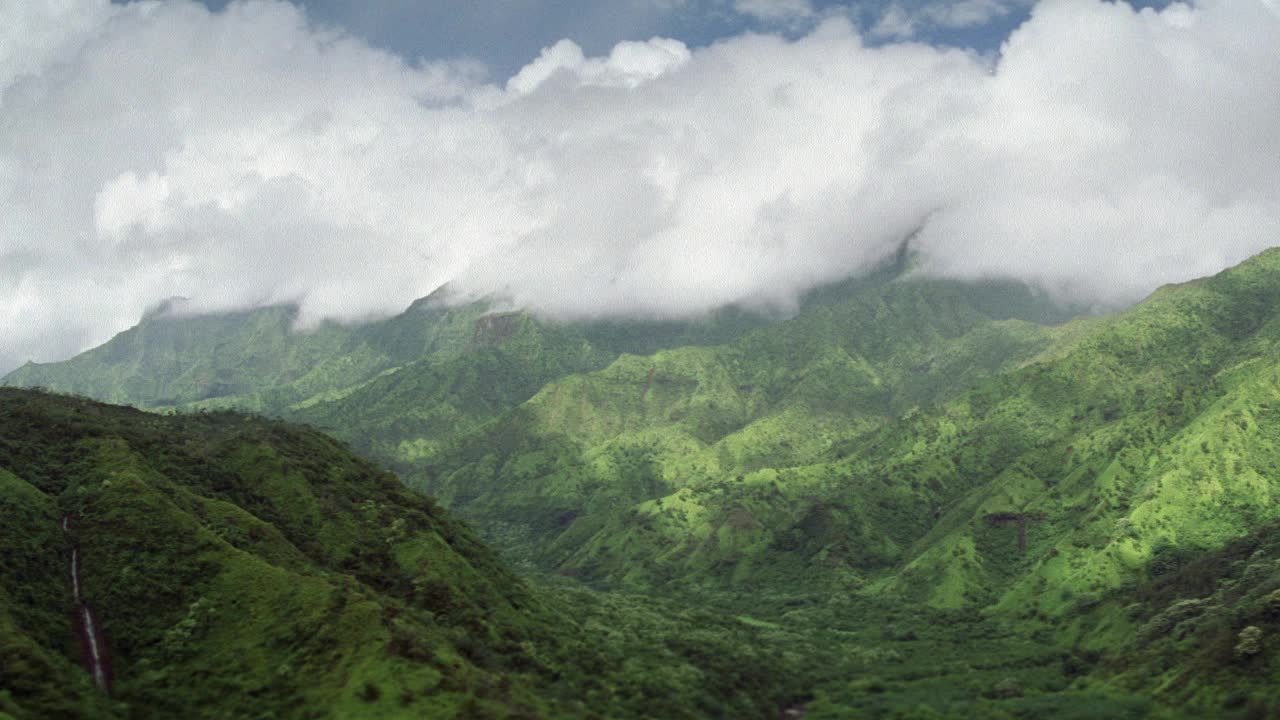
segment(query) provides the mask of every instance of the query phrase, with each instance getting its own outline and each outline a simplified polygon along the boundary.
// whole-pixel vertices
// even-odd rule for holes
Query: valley
[[[19,368],[4,382],[139,406],[145,413],[62,396],[3,389],[0,467],[4,469],[10,570],[24,579],[1,621],[17,634],[4,666],[30,669],[0,697],[0,716],[158,717],[187,697],[226,712],[325,717],[1046,717],[1264,717],[1274,709],[1280,551],[1275,545],[1280,389],[1280,252],[1269,251],[1215,277],[1162,289],[1129,311],[1083,316],[1015,283],[942,281],[915,275],[905,254],[874,273],[812,292],[789,318],[729,307],[701,321],[567,324],[430,298],[379,324],[293,333],[286,308],[207,318],[157,314],[103,346],[65,363]],[[49,556],[65,516],[88,561],[81,572],[113,653],[116,684],[108,698],[76,674],[65,562]]]
[[[1280,720],[1280,77],[1279,0],[0,0],[0,720]]]

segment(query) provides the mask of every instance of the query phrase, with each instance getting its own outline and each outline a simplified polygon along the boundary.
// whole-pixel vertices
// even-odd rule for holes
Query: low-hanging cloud
[[[410,63],[333,29],[317,28],[295,6],[274,0],[234,3],[218,14],[186,0],[119,6],[102,0],[0,1],[0,371],[28,358],[54,360],[105,340],[165,298],[182,295],[195,313],[297,301],[306,322],[390,314],[448,282],[460,299],[494,294],[551,316],[689,316],[729,302],[787,306],[804,288],[868,268],[914,232],[924,271],[958,277],[1012,276],[1071,300],[1108,304],[1131,302],[1159,285],[1218,271],[1280,240],[1280,11],[1272,0],[1214,0],[1138,12],[1121,3],[1048,0],[1010,37],[997,59],[913,43],[868,46],[848,20],[829,18],[799,40],[752,33],[696,49],[665,39],[619,45],[607,57],[587,57],[570,41],[552,47],[504,84],[485,83],[483,69],[467,63]]]

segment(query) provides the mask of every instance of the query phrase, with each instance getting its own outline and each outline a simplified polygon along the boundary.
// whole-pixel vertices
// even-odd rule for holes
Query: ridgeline
[[[1280,512],[1280,249],[1210,278],[1162,289],[1126,313],[1071,319],[1041,296],[1011,282],[962,283],[912,277],[906,259],[871,276],[812,292],[792,318],[770,319],[732,308],[699,322],[556,324],[527,315],[423,300],[401,316],[369,326],[294,334],[277,308],[218,318],[160,316],[67,363],[26,367],[5,379],[181,413],[162,417],[65,398],[7,390],[0,408],[0,463],[21,507],[5,531],[24,599],[0,621],[23,630],[29,667],[61,668],[56,693],[32,671],[23,702],[62,702],[78,708],[171,708],[216,676],[242,684],[207,693],[209,703],[262,702],[288,717],[341,710],[353,717],[487,712],[496,716],[708,717],[1263,717],[1279,713],[1280,549],[1270,540]],[[115,659],[115,694],[105,699],[76,667],[59,517],[67,513],[85,556],[84,580]],[[245,408],[315,425],[397,473],[384,473],[317,431],[209,408]],[[464,527],[401,481],[454,511],[522,572],[516,575]]]

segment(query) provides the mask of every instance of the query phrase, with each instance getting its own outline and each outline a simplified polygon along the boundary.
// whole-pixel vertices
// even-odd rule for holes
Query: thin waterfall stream
[[[82,653],[82,663],[93,678],[96,685],[105,692],[110,693],[112,678],[108,648],[91,606],[83,598],[80,571],[80,557],[78,544],[73,540],[70,563],[71,582],[76,610],[76,628],[80,641]],[[71,516],[67,515],[62,518],[61,527],[64,533],[70,534]]]

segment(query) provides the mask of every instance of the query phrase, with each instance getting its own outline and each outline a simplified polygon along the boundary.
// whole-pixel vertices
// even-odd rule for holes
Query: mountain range
[[[29,391],[3,391],[0,475],[10,484],[6,547],[14,547],[8,623],[24,641],[25,684],[0,694],[0,716],[42,717],[30,707],[157,716],[200,693],[223,715],[247,716],[249,697],[282,716],[410,716],[488,713],[497,716],[774,717],[789,711],[816,717],[1264,717],[1280,711],[1276,633],[1280,628],[1280,550],[1272,541],[1280,489],[1280,250],[1271,250],[1216,276],[1163,289],[1123,313],[1081,314],[1013,281],[956,282],[917,275],[907,252],[874,273],[810,292],[786,318],[730,306],[700,320],[560,322],[486,303],[454,305],[441,293],[381,322],[297,331],[288,306],[195,318],[163,307],[103,346],[61,363],[23,366],[2,382],[137,406],[150,414]],[[64,563],[69,533],[83,552],[85,587],[111,587],[93,605],[112,641],[117,691],[103,699],[69,660]],[[583,632],[589,623],[643,629],[629,639]],[[397,656],[398,631],[412,636],[419,655]],[[210,678],[233,676],[239,684],[229,693]],[[246,664],[216,673],[232,655]],[[621,648],[636,659],[609,665]]]

